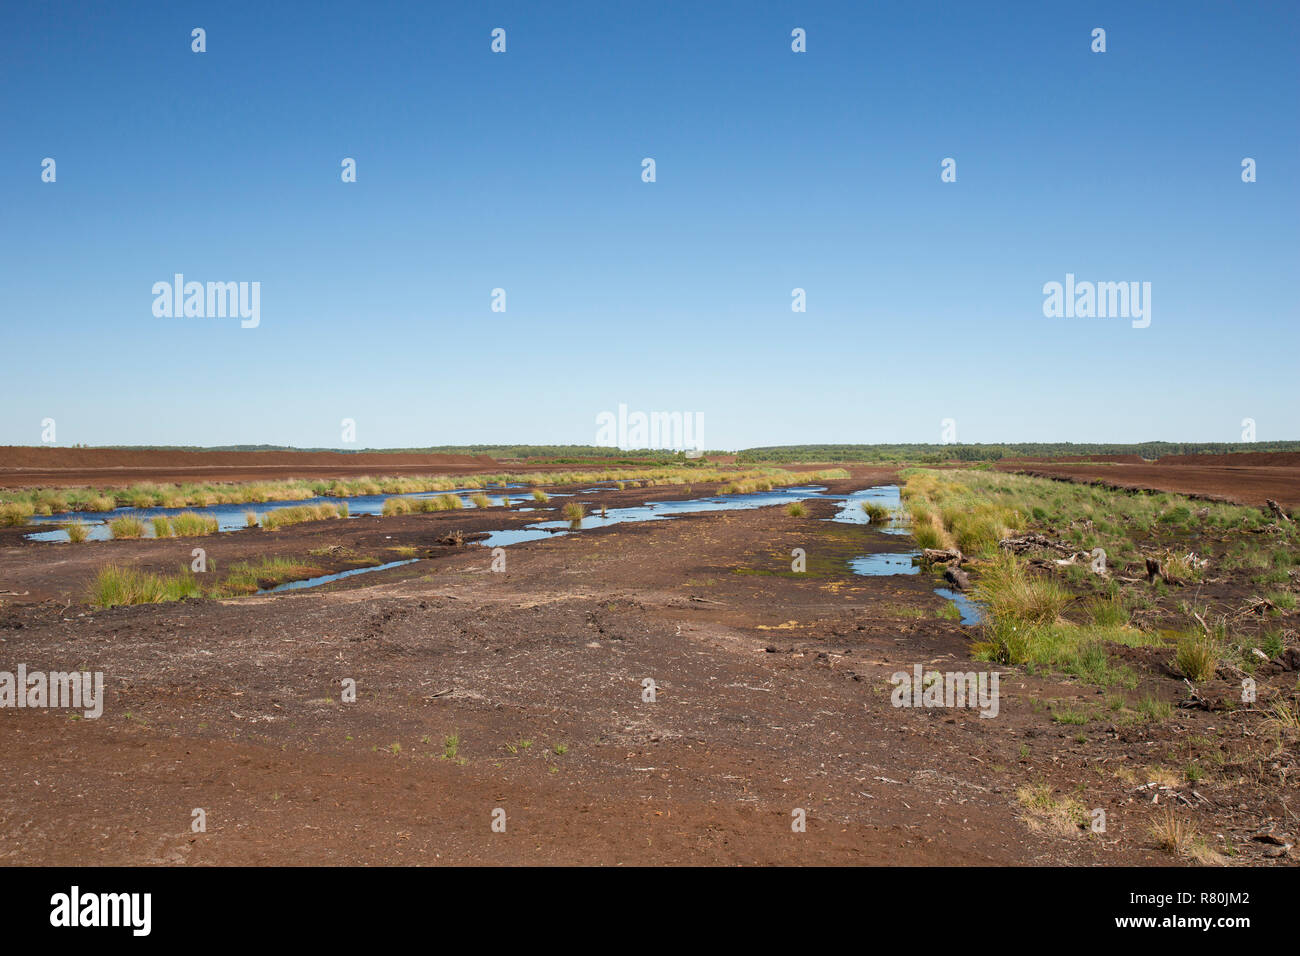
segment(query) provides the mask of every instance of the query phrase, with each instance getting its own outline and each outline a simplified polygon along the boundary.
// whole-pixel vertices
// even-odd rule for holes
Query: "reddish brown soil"
[[[51,486],[116,486],[140,482],[243,481],[294,478],[352,477],[379,473],[387,475],[431,474],[440,475],[499,470],[497,462],[486,456],[452,455],[413,455],[381,453],[295,452],[232,452],[7,446],[0,447],[0,487]]]
[[[996,464],[997,469],[1053,478],[1099,482],[1111,487],[1163,491],[1216,500],[1262,506],[1269,497],[1289,509],[1300,507],[1300,455],[1285,454],[1265,455],[1242,454],[1219,456],[1181,456],[1161,459],[1157,462],[1093,464],[1005,459]],[[1245,459],[1260,459],[1259,464]]]
[[[220,482],[372,476],[429,475],[635,468],[606,459],[592,459],[561,464],[512,460],[503,463],[485,455],[474,455],[269,451],[239,452],[0,446],[0,487],[113,487],[145,482]],[[715,456],[708,459],[711,465],[733,463],[735,456]],[[820,466],[791,464],[788,470],[809,470]]]
[[[29,593],[0,597],[0,667],[103,670],[109,698],[100,720],[72,719],[66,711],[0,710],[5,786],[0,791],[0,862],[15,864],[622,863],[1124,864],[1170,862],[1151,840],[1149,825],[1169,803],[1239,862],[1261,862],[1264,847],[1248,837],[1269,820],[1287,821],[1268,765],[1255,760],[1199,785],[1203,803],[1184,787],[1146,789],[1145,767],[1177,761],[1187,740],[1229,728],[1231,741],[1254,725],[1242,716],[1178,709],[1164,722],[1123,725],[1105,717],[1078,727],[1052,721],[1053,708],[1101,708],[1100,691],[1064,678],[1005,672],[999,716],[984,720],[971,710],[892,708],[888,676],[918,663],[943,670],[986,670],[970,659],[970,629],[936,615],[944,607],[928,574],[862,579],[845,562],[867,552],[905,550],[909,539],[824,521],[838,506],[816,501],[805,518],[777,508],[701,515],[591,531],[510,547],[505,573],[491,573],[486,549],[436,545],[446,532],[527,520],[492,510],[313,523],[276,532],[244,531],[201,539],[218,568],[265,554],[299,555],[331,546],[385,561],[409,545],[428,559],[302,593],[97,610],[77,602],[95,568],[109,559],[162,570],[187,562],[197,539],[46,545],[0,542],[0,590]],[[1107,811],[1107,833],[1092,835],[1034,817],[1015,795],[1029,783]],[[1131,695],[1176,699],[1181,687],[1155,659]],[[885,481],[889,471],[860,467],[840,492]],[[630,489],[580,500],[626,505],[653,495]],[[808,573],[789,573],[793,548],[807,550]],[[357,680],[358,702],[339,702],[344,678]],[[207,811],[207,833],[191,833],[192,809]],[[790,830],[795,808],[807,810],[807,833]],[[506,811],[506,833],[490,829],[495,808]],[[641,699],[646,677],[659,687],[654,703]],[[447,737],[459,737],[454,759],[447,759]]]

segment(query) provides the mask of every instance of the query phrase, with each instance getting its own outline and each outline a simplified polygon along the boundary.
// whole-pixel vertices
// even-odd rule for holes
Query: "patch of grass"
[[[575,502],[571,502],[564,505],[562,511],[563,518],[571,522],[580,522],[585,515],[585,510],[582,504]]]
[[[1082,710],[1076,710],[1069,708],[1058,708],[1053,711],[1052,715],[1052,719],[1055,723],[1071,725],[1083,725],[1089,723],[1093,717],[1089,712]]]
[[[1034,576],[1029,572],[1027,564],[1010,555],[1002,555],[985,569],[976,588],[976,594],[1000,624],[1034,627],[1053,623],[1071,599],[1071,595],[1054,579]]]
[[[108,608],[116,606],[166,602],[201,596],[201,590],[192,572],[184,568],[175,576],[159,575],[117,565],[108,565],[100,569],[90,586],[89,603],[101,608]]]
[[[1222,652],[1221,647],[1212,635],[1202,632],[1189,632],[1179,637],[1174,663],[1178,670],[1186,677],[1195,682],[1202,682],[1214,678]]]
[[[1161,722],[1172,716],[1173,708],[1169,702],[1160,700],[1152,695],[1148,694],[1142,698],[1137,708],[1138,714],[1145,719],[1155,722]]]
[[[1297,603],[1297,599],[1295,595],[1289,592],[1273,592],[1266,595],[1266,599],[1270,601],[1279,609],[1288,611],[1296,609]]]
[[[491,506],[490,498],[486,494],[478,493],[473,495],[470,499],[477,509],[478,508],[483,509]]]
[[[1222,858],[1208,847],[1204,839],[1190,822],[1179,817],[1172,808],[1167,808],[1159,814],[1150,826],[1149,831],[1157,848],[1176,857],[1193,859],[1199,862],[1209,864],[1221,862]]]
[[[867,514],[871,524],[883,524],[888,522],[892,516],[891,510],[887,507],[877,502],[869,501],[864,501],[861,505],[862,511]]]
[[[303,505],[286,507],[269,511],[264,515],[261,524],[264,529],[269,531],[301,523],[319,520],[336,519],[342,517],[340,510],[336,505],[329,503],[314,505]]]
[[[1057,798],[1048,784],[1031,784],[1022,786],[1015,791],[1017,800],[1029,815],[1026,821],[1033,829],[1047,829],[1063,835],[1076,835],[1087,829],[1090,819],[1087,809],[1077,798],[1069,796]]]
[[[794,502],[786,506],[786,513],[792,517],[803,517],[807,515],[808,511],[803,502]]]
[[[70,543],[82,543],[87,540],[89,533],[89,526],[85,521],[77,520],[69,523],[65,529],[69,537]]]
[[[546,492],[536,488],[532,491],[532,496],[535,501],[542,504],[549,502],[549,497]]]
[[[220,586],[219,593],[224,596],[235,596],[254,593],[263,588],[273,587],[292,580],[299,580],[313,576],[321,571],[318,567],[289,558],[277,557],[265,557],[259,562],[239,562],[232,565]]]
[[[453,734],[448,736],[444,740],[444,752],[441,759],[454,760],[457,758],[460,744],[460,739],[458,734]]]
[[[1089,600],[1085,606],[1088,614],[1094,624],[1104,628],[1113,628],[1124,627],[1129,624],[1131,617],[1130,613],[1121,600],[1113,598],[1105,598],[1097,597]]]
[[[0,526],[8,526],[15,527],[25,525],[30,517],[36,512],[34,506],[25,502],[7,502],[0,505]]]
[[[216,534],[219,529],[219,523],[216,517],[201,515],[195,512],[188,511],[175,515],[170,521],[172,533],[177,536],[198,536]]]
[[[112,539],[137,539],[143,537],[145,528],[143,523],[137,518],[132,516],[122,516],[111,520],[108,524]]]

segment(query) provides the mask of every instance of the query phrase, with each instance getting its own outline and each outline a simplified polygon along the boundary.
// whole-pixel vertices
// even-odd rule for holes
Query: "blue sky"
[[[707,447],[797,443],[939,441],[941,419],[955,418],[959,441],[1237,441],[1249,416],[1261,440],[1299,438],[1298,344],[1300,7],[1293,3],[346,3],[15,3],[6,4],[0,31],[0,252],[5,343],[0,444],[39,444],[42,418],[56,419],[58,444],[286,444],[341,447],[340,420],[356,420],[357,448],[505,442],[593,443],[601,410],[700,412]],[[1152,283],[1151,327],[1135,330],[1126,319],[1045,319],[1042,285],[1065,278]],[[261,325],[216,318],[155,318],[151,287],[180,271],[188,280],[261,282]],[[356,158],[357,183],[340,182],[342,158]],[[507,30],[507,53],[490,52],[492,28]],[[207,53],[191,52],[191,28],[207,30]],[[1241,182],[1242,157],[1257,160],[1258,182]],[[807,53],[790,51],[792,28],[807,30]],[[807,290],[807,313],[790,311],[792,288]],[[957,182],[940,182],[942,158],[957,160]],[[1092,28],[1106,29],[1107,53],[1090,51]],[[57,182],[41,182],[42,158],[57,160]],[[492,289],[506,289],[507,312],[490,311]],[[641,182],[642,158],[655,158],[657,182]]]

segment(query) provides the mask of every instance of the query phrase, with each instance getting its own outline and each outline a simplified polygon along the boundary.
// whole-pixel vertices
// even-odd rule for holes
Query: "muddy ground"
[[[56,710],[0,709],[0,862],[7,864],[793,864],[1127,864],[1184,862],[1157,848],[1149,827],[1169,806],[1230,863],[1294,863],[1254,836],[1265,828],[1294,833],[1299,805],[1286,761],[1256,756],[1259,715],[1175,708],[1168,720],[1145,722],[1105,718],[1074,727],[1053,720],[1054,711],[1098,706],[1102,692],[1073,680],[1003,668],[999,714],[987,720],[971,709],[892,707],[890,675],[918,664],[942,670],[990,670],[970,658],[972,630],[949,618],[930,574],[867,578],[851,574],[847,561],[865,553],[908,550],[909,538],[827,520],[839,505],[821,500],[799,518],[778,507],[699,515],[584,532],[509,547],[501,574],[484,547],[438,545],[448,532],[502,527],[538,516],[489,510],[320,522],[269,532],[251,530],[199,538],[33,545],[8,534],[0,544],[0,591],[0,665],[103,671],[108,703],[97,721]],[[268,554],[303,557],[328,570],[399,558],[411,547],[423,561],[297,593],[97,610],[81,603],[94,570],[110,560],[160,571],[177,569],[200,544],[217,570]],[[1027,807],[1022,788],[1033,785],[1107,814],[1104,834]],[[1150,768],[1180,765],[1191,740],[1227,755],[1211,780],[1165,780]],[[1183,699],[1182,684],[1153,656],[1129,698]],[[597,508],[687,495],[684,489],[631,489],[577,498]],[[892,480],[889,469],[859,468],[830,490],[845,492]],[[791,571],[792,549],[807,551],[807,572]],[[345,680],[356,681],[356,703],[340,701]],[[792,832],[793,811],[806,811],[806,832]],[[206,832],[192,832],[193,810],[206,813]],[[505,811],[505,833],[492,830],[495,811]],[[643,699],[647,678],[657,686],[654,702]]]
[[[997,469],[1044,477],[1098,482],[1114,488],[1143,489],[1171,492],[1202,498],[1262,506],[1269,499],[1274,499],[1287,509],[1300,509],[1300,454],[1243,454],[1237,455],[1207,456],[1172,456],[1152,462],[1126,460],[1098,463],[1004,459],[996,464]]]

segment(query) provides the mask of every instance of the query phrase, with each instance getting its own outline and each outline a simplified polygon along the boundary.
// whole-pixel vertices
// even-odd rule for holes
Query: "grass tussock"
[[[117,565],[109,565],[99,570],[90,587],[89,602],[97,607],[106,608],[117,606],[167,602],[201,596],[201,590],[193,573],[188,569],[182,569],[177,575],[159,575]]]
[[[470,499],[477,509],[478,508],[483,509],[491,506],[490,498],[486,494],[478,493],[473,495]]]
[[[324,503],[325,504],[291,506],[268,511],[261,520],[262,529],[273,531],[279,528],[317,520],[337,519],[345,516],[336,504]]]
[[[803,517],[807,515],[808,511],[807,507],[801,502],[794,502],[786,506],[786,513],[792,517]]]
[[[582,521],[585,516],[585,509],[582,504],[575,502],[571,502],[564,505],[562,511],[562,515],[564,519],[574,523]]]
[[[202,515],[195,512],[183,512],[170,519],[170,528],[172,536],[198,536],[216,534],[219,529],[218,518]]]
[[[877,502],[869,501],[864,501],[861,505],[861,509],[868,517],[871,524],[885,524],[889,522],[892,517],[892,512],[890,508]]]
[[[70,543],[82,543],[87,540],[89,533],[89,526],[86,522],[79,520],[68,523],[65,529],[69,537]]]
[[[35,512],[34,506],[26,502],[7,502],[0,505],[0,526],[10,526],[15,527],[25,525]]]
[[[145,529],[143,522],[132,516],[123,516],[110,520],[108,526],[113,539],[137,539],[143,537]]]
[[[1203,632],[1189,632],[1179,637],[1174,662],[1180,673],[1194,682],[1202,682],[1214,678],[1221,656],[1221,646],[1212,634]]]
[[[259,562],[240,562],[232,565],[218,589],[219,594],[225,596],[236,596],[249,594],[290,581],[311,577],[321,572],[318,567],[291,558],[275,557],[265,557]]]

